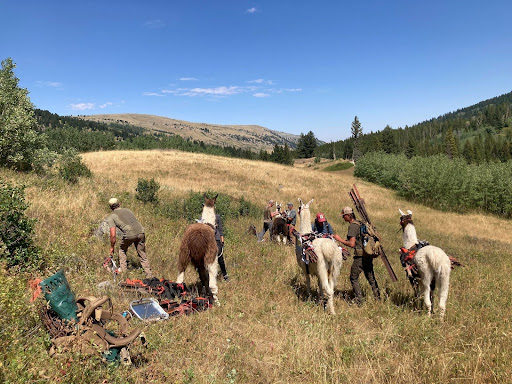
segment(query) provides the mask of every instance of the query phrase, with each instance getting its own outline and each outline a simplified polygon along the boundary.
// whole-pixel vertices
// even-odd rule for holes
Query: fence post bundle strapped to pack
[[[364,201],[360,196],[355,184],[350,191],[349,194],[358,212],[361,216],[360,227],[361,237],[364,249],[360,250],[363,256],[377,257],[380,256],[385,266],[392,281],[395,282],[398,280],[385,253],[381,243],[381,238],[372,223],[366,210]],[[358,250],[356,248],[356,255]]]

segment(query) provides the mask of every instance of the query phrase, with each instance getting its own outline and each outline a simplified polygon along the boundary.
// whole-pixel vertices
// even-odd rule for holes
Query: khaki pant
[[[135,247],[145,273],[148,278],[153,277],[149,261],[146,254],[145,247],[145,235],[146,234],[142,233],[132,238],[123,238],[121,241],[119,251],[119,259],[120,265],[122,272],[127,272],[127,256],[126,254],[127,250],[132,243]]]

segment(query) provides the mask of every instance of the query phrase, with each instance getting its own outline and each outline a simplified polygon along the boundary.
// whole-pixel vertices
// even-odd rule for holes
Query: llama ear
[[[216,200],[218,196],[218,194],[212,199],[215,200]]]
[[[400,210],[402,209],[399,209],[399,212],[401,216],[405,216],[405,213]]]
[[[313,203],[314,199],[312,199],[305,205],[308,207]]]
[[[412,214],[413,214],[411,210],[407,210],[407,213],[412,216]]]
[[[298,198],[298,200],[300,204],[301,207],[303,204],[302,200],[300,199],[302,198]]]
[[[203,196],[206,200],[207,197],[206,192],[204,192]]]

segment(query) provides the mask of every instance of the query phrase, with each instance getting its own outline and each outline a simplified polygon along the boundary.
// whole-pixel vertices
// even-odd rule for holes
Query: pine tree
[[[382,149],[387,153],[395,153],[397,152],[397,148],[395,136],[394,132],[391,127],[387,125],[382,132],[381,140],[382,144]]]
[[[354,120],[351,125],[352,138],[354,139],[353,147],[352,160],[355,162],[361,157],[362,153],[360,146],[360,142],[359,138],[361,137],[362,133],[362,129],[361,124],[357,116],[355,116]]]
[[[458,157],[458,149],[456,141],[451,128],[449,128],[445,136],[445,154],[446,154],[448,158],[453,159],[457,157]]]
[[[466,140],[462,152],[462,156],[466,161],[469,165],[470,164],[474,161],[473,157],[474,153],[473,146],[472,146],[470,141],[468,140]]]
[[[0,165],[19,170],[27,170],[31,169],[34,154],[36,150],[42,147],[42,137],[36,130],[36,120],[34,114],[34,108],[28,97],[28,91],[18,86],[19,79],[14,74],[15,65],[10,57],[2,61],[2,67],[0,71]]]

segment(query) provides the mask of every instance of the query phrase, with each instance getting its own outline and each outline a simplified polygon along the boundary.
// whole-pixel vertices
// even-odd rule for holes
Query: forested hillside
[[[362,122],[363,132],[355,141],[354,136],[344,140],[318,147],[316,151],[317,156],[332,158],[334,153],[337,157],[352,158],[354,150],[354,143],[361,154],[369,152],[382,151],[392,154],[404,153],[407,157],[420,156],[425,157],[440,154],[445,154],[450,158],[462,157],[469,163],[480,164],[484,162],[505,162],[512,158],[512,92],[484,101],[469,107],[463,108],[415,125],[408,127],[394,129],[388,125],[381,131],[376,132],[364,133],[364,121]]]

